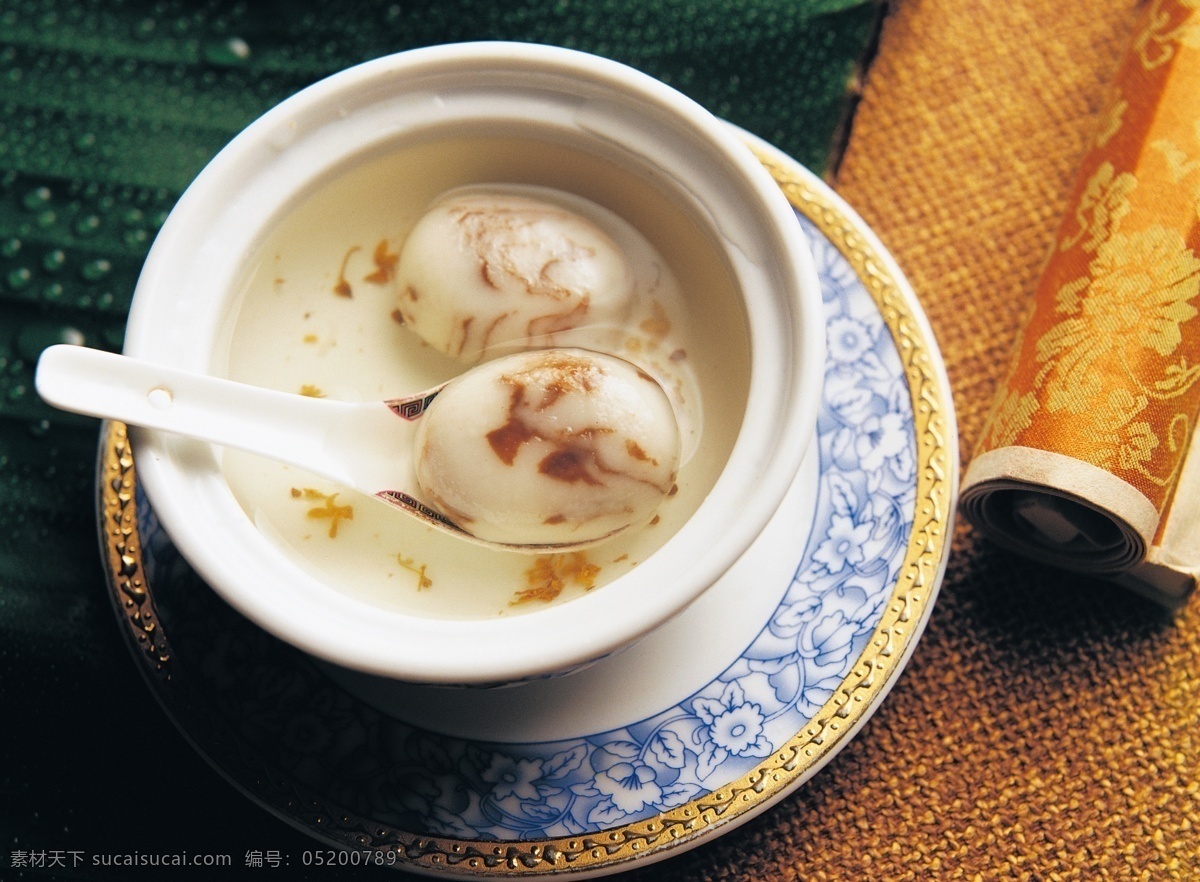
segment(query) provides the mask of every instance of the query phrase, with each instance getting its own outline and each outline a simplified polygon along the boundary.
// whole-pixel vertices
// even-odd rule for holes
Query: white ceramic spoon
[[[288,463],[384,502],[436,528],[486,546],[527,552],[562,551],[587,547],[612,534],[588,538],[584,541],[554,544],[511,544],[484,540],[463,529],[422,497],[413,462],[416,422],[447,383],[409,396],[380,402],[344,402],[290,394],[169,367],[95,349],[63,344],[46,348],[39,360],[34,384],[44,401],[62,410],[125,422],[239,449]]]

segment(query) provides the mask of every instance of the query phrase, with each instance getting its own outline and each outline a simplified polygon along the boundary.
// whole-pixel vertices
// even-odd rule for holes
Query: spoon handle
[[[355,419],[359,405],[309,398],[168,367],[104,351],[60,343],[45,349],[39,360],[35,380],[38,393],[48,403],[60,409],[182,435],[223,446],[229,446],[289,463],[355,488],[361,482],[331,450],[330,440]]]

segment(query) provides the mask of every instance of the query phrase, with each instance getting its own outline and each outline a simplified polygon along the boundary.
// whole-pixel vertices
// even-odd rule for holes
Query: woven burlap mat
[[[822,773],[769,815],[670,866],[671,879],[886,880],[989,880],[1200,879],[1200,605],[1196,598],[1173,623],[1147,604],[1099,582],[1041,568],[994,548],[960,525],[937,608],[907,671],[867,728]],[[1139,10],[1133,1],[1067,4],[1046,0],[907,0],[896,4],[886,22],[837,179],[838,190],[865,216],[903,266],[931,320],[952,380],[965,463],[984,420],[1066,199],[1075,166]]]

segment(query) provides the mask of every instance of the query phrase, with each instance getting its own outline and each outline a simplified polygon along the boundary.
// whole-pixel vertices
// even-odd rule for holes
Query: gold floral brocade
[[[1147,4],[1132,43],[1116,75],[1094,140],[1083,160],[1007,378],[1001,385],[975,456],[1015,446],[1062,454],[1105,471],[1142,494],[1158,515],[1155,543],[1160,536],[1200,409],[1200,46],[1200,0],[1155,0]]]

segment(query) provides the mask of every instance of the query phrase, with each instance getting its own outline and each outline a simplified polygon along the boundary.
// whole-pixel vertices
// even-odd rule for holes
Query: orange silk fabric
[[[1036,290],[1034,307],[1021,336],[1009,376],[999,390],[977,454],[1015,444],[1064,454],[1096,465],[1134,486],[1164,513],[1190,439],[1200,403],[1200,54],[1200,0],[1154,0],[1148,4],[1112,86],[1111,96],[1094,141],[1083,160],[1066,213]]]

